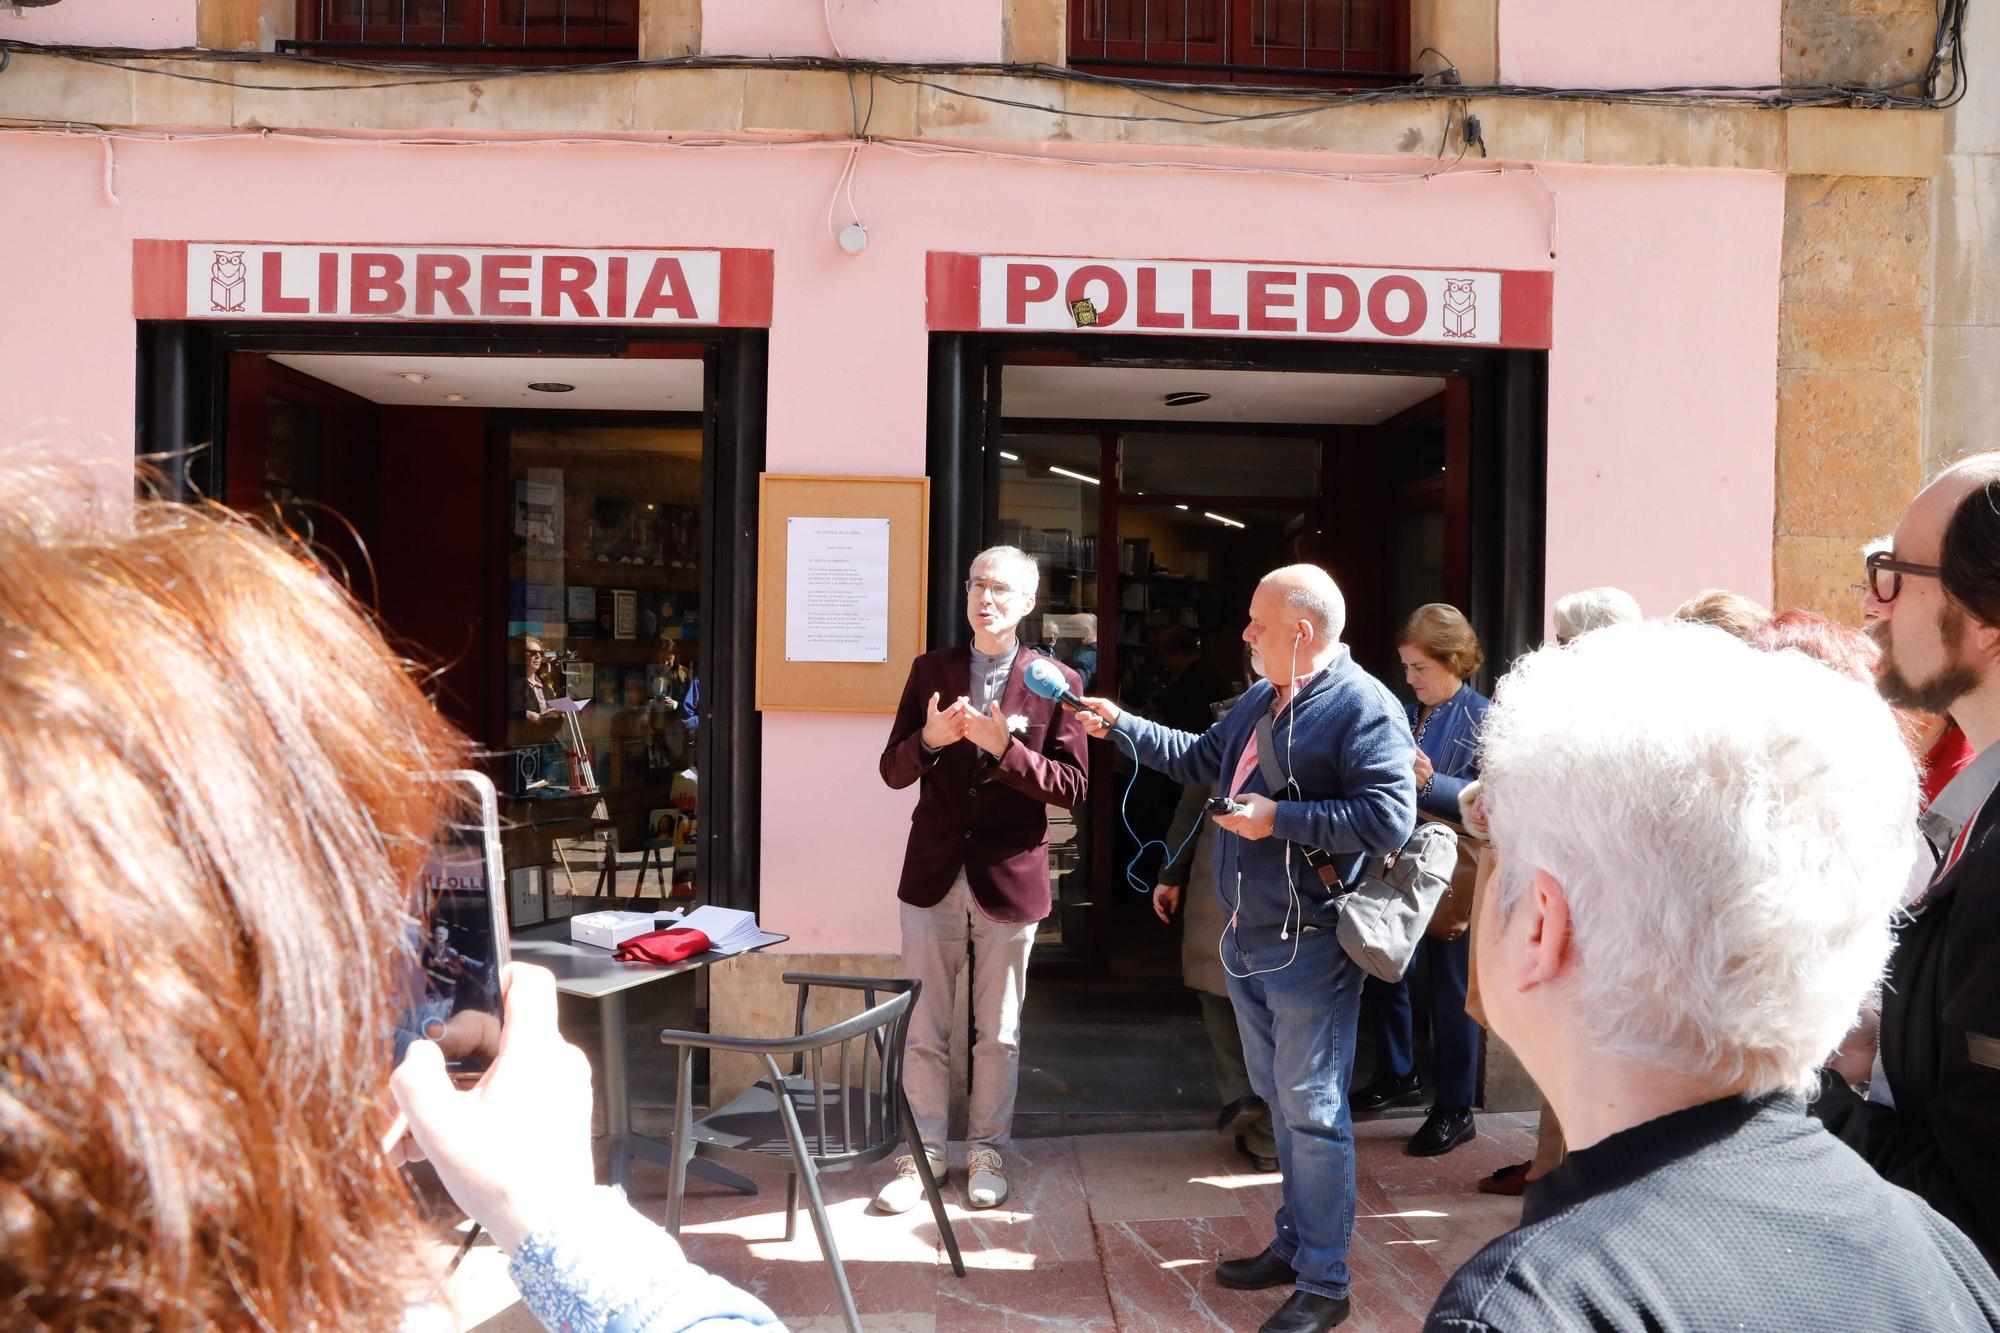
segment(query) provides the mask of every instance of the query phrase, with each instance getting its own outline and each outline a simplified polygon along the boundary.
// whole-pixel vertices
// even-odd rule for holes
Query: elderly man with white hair
[[[1103,699],[1085,700],[1097,714],[1084,722],[1094,736],[1116,730],[1140,762],[1164,771],[1182,785],[1221,786],[1236,808],[1213,819],[1224,834],[1214,847],[1215,885],[1194,891],[1218,891],[1229,920],[1219,945],[1252,1088],[1271,1109],[1284,1189],[1271,1244],[1256,1256],[1225,1261],[1216,1268],[1219,1283],[1241,1289],[1296,1288],[1260,1333],[1318,1333],[1343,1321],[1349,1312],[1349,1250],[1355,1210],[1354,1153],[1348,1092],[1363,975],[1334,935],[1343,883],[1352,881],[1364,857],[1401,849],[1415,825],[1414,741],[1402,706],[1386,686],[1356,665],[1342,643],[1345,603],[1332,577],[1315,565],[1293,565],[1270,573],[1255,590],[1243,636],[1260,677],[1221,720],[1199,735],[1141,720]]]
[[[1528,1188],[1521,1227],[1484,1248],[1443,1290],[1425,1326],[1433,1333],[1560,1329],[1955,1330],[2000,1328],[2000,1283],[1964,1235],[1915,1196],[1886,1183],[1806,1113],[1805,1094],[1883,969],[1914,839],[1916,778],[1892,714],[1869,689],[1795,653],[1762,653],[1705,625],[1644,623],[1595,631],[1565,650],[1544,649],[1518,663],[1499,688],[1484,731],[1484,808],[1501,868],[1480,909],[1477,967],[1487,1016],[1555,1106],[1572,1146],[1566,1163]]]
[[[1554,607],[1554,628],[1556,644],[1565,645],[1591,631],[1619,624],[1634,623],[1643,619],[1642,609],[1631,594],[1613,586],[1599,586],[1571,593],[1559,599]]]

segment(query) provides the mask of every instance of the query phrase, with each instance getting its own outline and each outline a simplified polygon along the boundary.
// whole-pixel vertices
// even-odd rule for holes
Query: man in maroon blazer
[[[1020,1011],[1035,926],[1051,909],[1046,806],[1075,807],[1087,790],[1084,729],[1073,713],[1028,691],[1023,674],[1035,651],[1020,642],[1018,627],[1034,606],[1039,574],[1033,559],[1015,547],[999,546],[975,556],[966,585],[972,643],[927,653],[914,661],[880,766],[890,788],[921,784],[899,888],[904,973],[923,984],[909,1027],[904,1067],[904,1086],[933,1175],[944,1175],[952,995],[970,943],[973,1044],[965,1195],[973,1207],[996,1207],[1009,1193],[999,1150],[1009,1139],[1017,1085]],[[883,1212],[904,1213],[923,1197],[914,1157],[905,1155],[874,1201]],[[1072,692],[1084,684],[1073,671],[1057,664]]]

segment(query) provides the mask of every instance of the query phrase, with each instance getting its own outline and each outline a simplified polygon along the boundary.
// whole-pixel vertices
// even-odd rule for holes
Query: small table
[[[720,962],[737,955],[709,951],[669,965],[619,962],[608,949],[572,943],[567,920],[514,933],[510,941],[513,960],[542,966],[554,973],[559,993],[592,999],[598,1002],[601,1026],[601,1074],[605,1091],[606,1127],[610,1142],[610,1183],[623,1189],[629,1182],[629,1158],[634,1154],[661,1165],[672,1166],[673,1145],[631,1132],[625,1037],[625,991]],[[691,1173],[752,1195],[758,1187],[749,1179],[696,1156],[688,1165]],[[788,936],[766,933],[746,953],[787,941]]]

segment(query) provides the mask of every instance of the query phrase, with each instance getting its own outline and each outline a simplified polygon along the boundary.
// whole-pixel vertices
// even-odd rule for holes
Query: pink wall
[[[824,0],[747,0],[705,0],[702,18],[703,53],[754,56],[832,56],[838,52],[848,57],[917,62],[996,62],[1002,58],[1001,0]]]
[[[0,432],[19,432],[30,418],[60,416],[78,452],[118,462],[130,455],[134,343],[128,258],[133,237],[751,246],[776,252],[767,465],[775,471],[919,474],[925,466],[924,252],[933,249],[1528,268],[1549,266],[1551,187],[1561,216],[1549,422],[1549,592],[1609,581],[1631,588],[1654,612],[1711,583],[1769,596],[1777,306],[1783,183],[1773,175],[1570,168],[1404,184],[1333,183],[1274,176],[1108,169],[867,150],[854,194],[873,239],[863,255],[845,256],[826,234],[826,205],[847,149],[392,145],[242,140],[119,145],[116,203],[107,198],[99,143],[0,134],[10,173],[39,187],[0,195],[0,229],[40,240],[0,255],[0,291],[17,317],[0,322]],[[894,951],[898,940],[894,890],[913,794],[886,791],[875,772],[886,718],[773,713],[764,720],[764,915],[801,950]],[[495,215],[494,197],[533,201]]]
[[[53,44],[97,45],[157,49],[195,46],[197,0],[64,0],[53,6],[22,10],[0,10],[0,39]]]
[[[1541,86],[1603,88],[1702,84],[1707,86],[1762,85],[1778,82],[1780,55],[1780,0],[1627,0],[1609,5],[1602,0],[1503,0],[1499,7],[1499,52],[1501,82]]]

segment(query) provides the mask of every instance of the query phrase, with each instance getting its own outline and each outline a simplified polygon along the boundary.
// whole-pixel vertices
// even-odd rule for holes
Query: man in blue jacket
[[[1260,1333],[1319,1333],[1345,1320],[1349,1307],[1348,1253],[1355,1211],[1354,1154],[1348,1097],[1363,973],[1336,941],[1337,899],[1367,858],[1399,850],[1415,828],[1414,742],[1403,709],[1387,687],[1355,665],[1342,642],[1345,602],[1334,580],[1317,565],[1293,565],[1267,574],[1253,596],[1244,637],[1260,677],[1227,715],[1201,735],[1166,728],[1123,712],[1108,699],[1087,699],[1086,729],[1097,736],[1115,733],[1138,760],[1185,784],[1217,785],[1241,808],[1213,818],[1226,835],[1214,847],[1215,885],[1229,918],[1220,945],[1253,1089],[1271,1106],[1284,1189],[1273,1241],[1259,1255],[1220,1263],[1217,1281],[1240,1290],[1293,1285],[1294,1293],[1261,1327]]]

